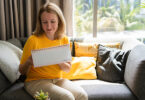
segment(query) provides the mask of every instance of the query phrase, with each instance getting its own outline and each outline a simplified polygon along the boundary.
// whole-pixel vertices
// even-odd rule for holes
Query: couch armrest
[[[140,45],[144,44],[135,38],[124,38],[122,48],[122,50],[126,50],[124,51],[129,50],[130,50],[134,48],[134,47],[138,45]]]
[[[137,45],[136,47],[132,49],[128,57],[125,70],[125,76],[124,74],[125,81],[128,86],[131,90],[139,99],[140,100],[145,100],[145,45]]]

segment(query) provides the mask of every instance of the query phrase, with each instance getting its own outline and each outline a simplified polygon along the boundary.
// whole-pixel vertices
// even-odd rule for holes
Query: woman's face
[[[46,35],[49,36],[54,36],[54,35],[58,28],[58,16],[57,15],[53,13],[43,12],[41,16],[41,20],[42,28]]]

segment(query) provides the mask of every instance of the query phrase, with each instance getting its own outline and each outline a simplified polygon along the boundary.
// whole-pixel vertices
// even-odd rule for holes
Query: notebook
[[[50,65],[57,64],[70,61],[72,60],[70,48],[69,44],[65,45],[58,46],[47,48],[36,50],[32,50],[31,52],[33,61],[34,67],[38,67]]]

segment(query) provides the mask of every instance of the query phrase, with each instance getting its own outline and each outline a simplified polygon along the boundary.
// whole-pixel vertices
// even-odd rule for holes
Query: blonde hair
[[[52,3],[49,2],[47,3],[41,7],[38,14],[36,27],[34,33],[34,35],[40,36],[41,35],[44,33],[43,28],[42,30],[41,17],[42,13],[46,11],[46,12],[56,14],[58,17],[58,28],[55,34],[54,39],[59,39],[63,37],[66,31],[66,25],[64,17],[62,13],[62,12],[58,6]]]

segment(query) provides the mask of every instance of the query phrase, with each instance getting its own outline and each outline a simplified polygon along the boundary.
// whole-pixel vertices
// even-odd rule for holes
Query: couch
[[[144,54],[145,48],[145,46],[140,42],[137,39],[125,37],[121,37],[109,38],[108,37],[106,38],[80,38],[71,38],[73,51],[72,50],[72,55],[74,55],[75,54],[74,49],[74,41],[88,43],[88,42],[91,43],[95,42],[100,43],[105,43],[120,42],[121,44],[121,50],[128,51],[126,50],[131,50],[127,60],[124,75],[124,81],[122,82],[110,82],[98,79],[88,80],[73,80],[74,83],[78,85],[81,85],[87,93],[89,98],[89,100],[145,100],[145,96],[142,94],[145,94],[145,83],[144,85],[145,74],[144,76],[145,67],[144,68],[141,66],[145,66],[145,52]],[[0,99],[1,100],[33,100],[33,97],[32,97],[25,91],[24,86],[24,82],[20,79],[24,79],[25,77],[26,76],[21,76],[18,81],[13,82],[9,81],[9,80],[6,76],[0,68]],[[22,49],[27,39],[28,38],[21,38],[17,39],[13,39],[7,40],[7,41],[21,49]],[[142,56],[141,59],[140,58],[139,60],[140,56]],[[144,62],[140,64],[139,62]]]

